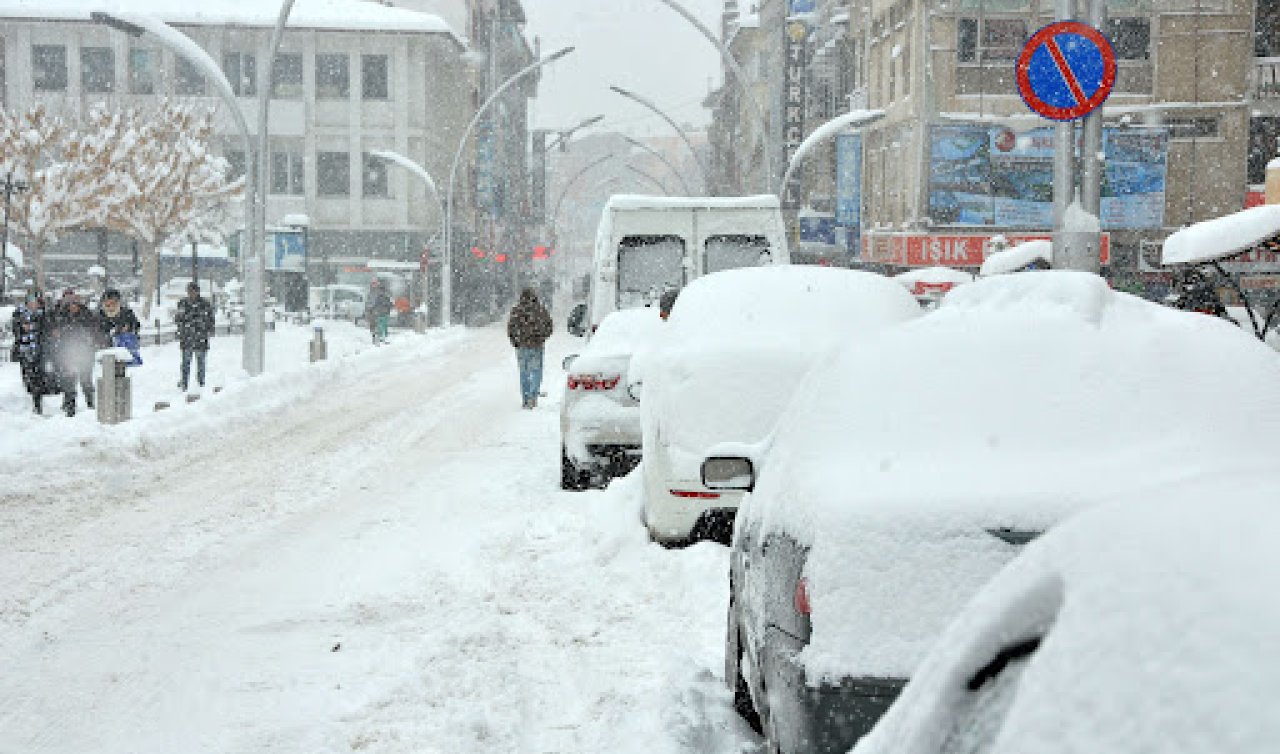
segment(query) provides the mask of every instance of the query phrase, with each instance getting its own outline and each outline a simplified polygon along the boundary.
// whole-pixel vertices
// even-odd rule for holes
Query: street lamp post
[[[93,12],[91,19],[137,38],[149,33],[172,52],[197,67],[214,86],[215,91],[228,108],[241,135],[245,152],[246,189],[245,194],[245,231],[247,251],[242,249],[246,271],[246,329],[244,341],[243,366],[251,375],[261,374],[263,362],[264,331],[262,299],[263,295],[261,275],[264,231],[256,222],[261,182],[253,160],[255,143],[230,83],[220,68],[207,53],[184,34],[153,17],[142,14]],[[259,275],[253,277],[255,268]]]
[[[445,220],[445,243],[441,299],[442,305],[442,323],[446,326],[451,325],[452,289],[452,222],[453,196],[458,166],[466,144],[480,119],[492,104],[507,90],[521,79],[562,58],[573,51],[574,47],[566,47],[542,60],[534,62],[514,74],[501,84],[477,110],[460,139],[451,167],[446,193]]]
[[[736,79],[743,98],[750,102],[761,125],[766,148],[765,171],[765,192],[771,191],[774,185],[776,159],[779,153],[767,113],[751,90],[749,81],[745,73],[724,42],[694,15],[675,0],[658,0],[678,14],[703,35],[719,52],[726,66]]]
[[[398,165],[422,180],[430,194],[434,197],[438,207],[441,225],[438,235],[443,241],[445,229],[445,209],[442,197],[434,180],[426,170],[418,163],[398,153],[388,150],[374,150],[369,153],[375,157]],[[428,290],[424,265],[423,284],[423,297],[426,298]]]
[[[627,143],[648,153],[655,157],[671,170],[680,181],[685,191],[686,195],[692,195],[692,191],[687,181],[683,175],[668,159],[655,149],[632,137],[623,135],[623,138]]]
[[[566,145],[568,141],[576,132],[597,124],[603,120],[605,116],[599,115],[587,119],[576,125],[568,129],[559,132],[558,137],[545,148],[545,152],[550,152],[556,147]]]
[[[686,131],[673,119],[649,100],[635,93],[617,86],[610,86],[610,89],[616,93],[634,101],[652,111],[666,121],[679,135],[692,153],[702,175],[704,190],[708,183],[708,169],[699,155],[696,148]]]
[[[0,304],[4,301],[6,294],[7,265],[9,264],[9,255],[8,232],[12,197],[14,193],[23,191],[29,188],[25,183],[14,180],[11,170],[6,176],[3,184],[0,184],[4,191],[5,199],[3,226],[0,236]]]

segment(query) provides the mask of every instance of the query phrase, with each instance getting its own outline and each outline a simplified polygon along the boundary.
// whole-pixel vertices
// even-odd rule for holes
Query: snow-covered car
[[[1270,442],[1280,431],[1280,367],[1273,352],[1225,321],[1175,311],[1111,289],[1100,277],[1078,272],[1047,271],[990,277],[956,289],[930,314],[843,349],[812,372],[766,447],[738,455],[716,451],[703,465],[704,484],[714,490],[751,490],[738,512],[732,547],[725,678],[744,717],[758,722],[777,752],[847,751],[892,702],[939,635],[983,584],[1036,536],[1081,509],[1120,495],[1138,501],[1198,475],[1228,475],[1275,465]]]
[[[856,754],[1074,754],[1080,752],[1143,752],[1147,754],[1251,754],[1274,749],[1280,733],[1275,701],[1280,692],[1280,609],[1270,597],[1280,576],[1280,473],[1236,475],[1176,486],[1144,500],[1125,501],[1084,512],[1035,542],[991,581],[945,632],[892,709],[855,750]]]
[[[631,471],[639,460],[641,448],[641,428],[638,402],[629,389],[628,374],[632,355],[659,336],[665,326],[656,308],[643,307],[613,312],[603,320],[580,355],[567,357],[565,367],[568,374],[560,414],[562,446],[561,461],[562,489],[581,489]]]
[[[906,287],[924,309],[931,310],[935,308],[946,294],[955,287],[972,282],[974,278],[973,274],[959,269],[935,266],[917,269],[895,275],[893,279]]]
[[[701,484],[699,471],[709,448],[725,442],[748,444],[763,442],[810,366],[838,343],[862,339],[883,328],[921,316],[921,309],[902,286],[883,276],[840,268],[788,265],[723,271],[694,280],[678,297],[661,342],[640,357],[638,369],[642,383],[644,518],[652,540],[671,544],[706,537],[727,541],[740,493],[711,491]]]

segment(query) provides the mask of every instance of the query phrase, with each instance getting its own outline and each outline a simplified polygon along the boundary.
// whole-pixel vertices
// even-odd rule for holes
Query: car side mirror
[[[750,492],[755,488],[756,474],[753,462],[746,457],[710,457],[704,460],[701,469],[702,485],[710,490],[735,491]]]
[[[583,337],[586,333],[586,324],[587,306],[584,302],[575,306],[571,312],[568,319],[567,328],[568,332],[573,335],[579,337]]]
[[[566,372],[570,370],[573,364],[579,357],[576,353],[565,357],[562,362],[562,369]]]

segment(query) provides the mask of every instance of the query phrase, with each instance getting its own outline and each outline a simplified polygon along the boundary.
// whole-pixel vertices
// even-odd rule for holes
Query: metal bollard
[[[131,419],[132,409],[132,400],[131,381],[127,373],[127,364],[132,358],[125,359],[115,351],[108,351],[100,354],[99,358],[102,372],[97,384],[97,404],[96,409],[99,422],[105,424],[118,424]]]
[[[313,338],[310,344],[310,361],[313,363],[327,359],[327,344],[324,338],[323,325],[318,321],[313,324]]]
[[[425,333],[427,328],[427,315],[423,312],[414,312],[414,329],[416,333],[421,334]]]

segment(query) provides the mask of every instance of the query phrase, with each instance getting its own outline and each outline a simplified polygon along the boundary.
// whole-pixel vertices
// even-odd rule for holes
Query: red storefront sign
[[[1052,240],[1049,233],[1010,233],[994,234],[866,234],[863,241],[863,258],[866,262],[904,267],[980,267],[984,260],[988,242],[998,235],[1004,237],[1011,246],[1034,240]],[[1102,233],[1100,259],[1103,266],[1110,263],[1110,234]]]

